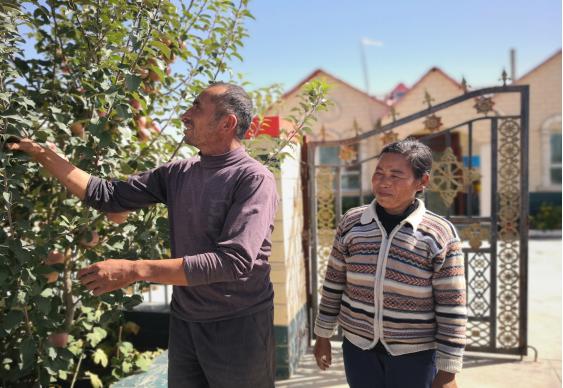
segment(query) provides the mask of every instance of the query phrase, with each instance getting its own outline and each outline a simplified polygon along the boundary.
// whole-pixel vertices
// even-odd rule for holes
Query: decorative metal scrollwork
[[[443,124],[440,116],[433,114],[429,116],[428,116],[423,123],[424,123],[425,129],[430,131],[431,132],[435,132],[439,130],[442,126]]]
[[[521,201],[520,194],[521,172],[520,149],[520,125],[513,119],[502,120],[498,130],[499,136],[498,152],[499,158],[498,180],[499,184],[498,196],[499,200],[498,218],[499,222],[498,279],[498,321],[497,340],[500,347],[512,348],[519,346],[520,290],[519,282],[520,274],[519,262],[520,256],[520,246],[519,242],[520,222],[519,218]]]
[[[465,240],[468,240],[470,246],[472,250],[478,250],[481,246],[483,240],[487,240],[490,235],[490,229],[477,223],[474,223],[462,229],[460,232],[461,237]]]
[[[385,145],[394,142],[398,140],[398,134],[391,130],[384,133],[381,138],[382,144]]]
[[[493,111],[493,107],[495,103],[492,99],[492,97],[489,97],[481,96],[477,98],[476,97],[474,108],[476,109],[477,113],[480,113],[486,115],[490,112]]]
[[[341,145],[340,147],[339,156],[340,160],[348,164],[356,160],[358,155],[358,153],[356,149],[350,145]]]
[[[317,170],[316,182],[317,192],[317,279],[324,279],[335,233],[335,224],[334,193],[334,181],[335,175],[333,168],[322,167]],[[322,288],[322,282],[320,282],[317,290],[320,296]]]
[[[433,171],[430,177],[430,183],[428,189],[438,193],[446,206],[450,207],[458,193],[466,191],[469,184],[480,179],[480,175],[476,170],[467,168],[458,160],[454,154],[452,149],[448,147],[444,152],[439,160],[434,161]]]

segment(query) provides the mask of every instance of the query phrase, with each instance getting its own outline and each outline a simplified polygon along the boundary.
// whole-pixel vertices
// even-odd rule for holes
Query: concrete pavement
[[[561,314],[562,246],[561,239],[556,240],[529,240],[529,290],[528,306],[529,310],[528,331],[528,344],[538,350],[538,359],[534,362],[534,351],[530,349],[528,356],[522,361],[511,358],[469,354],[465,357],[463,370],[457,378],[459,388],[561,388]],[[278,381],[275,387],[282,388],[304,388],[308,387],[323,388],[333,387],[334,388],[347,387],[339,343],[333,343],[333,365],[328,371],[319,371],[310,350],[302,359],[298,369],[291,379]]]

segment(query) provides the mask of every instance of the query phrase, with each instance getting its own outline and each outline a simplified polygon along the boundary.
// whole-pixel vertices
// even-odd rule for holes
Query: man
[[[105,260],[79,271],[79,280],[96,295],[125,287],[138,280],[174,285],[171,305],[168,382],[170,387],[274,387],[273,288],[269,277],[270,269],[268,258],[271,252],[271,235],[277,202],[275,179],[270,172],[246,153],[240,141],[251,124],[252,102],[242,88],[231,84],[217,83],[204,90],[193,102],[193,106],[182,115],[186,142],[200,149],[199,156],[166,164],[149,171],[129,177],[127,182],[107,181],[91,175],[66,162],[54,152],[27,139],[9,146],[13,150],[24,151],[31,155],[86,204],[105,212],[120,212],[138,209],[156,203],[165,203],[168,208],[171,247],[173,259],[153,260]]]

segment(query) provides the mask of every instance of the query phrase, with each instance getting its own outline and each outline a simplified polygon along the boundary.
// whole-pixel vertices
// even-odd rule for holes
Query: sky
[[[410,87],[432,67],[437,66],[459,82],[463,75],[472,87],[498,85],[503,68],[510,69],[509,50],[516,49],[516,74],[521,76],[542,62],[561,48],[561,0],[397,0],[393,1],[373,0],[251,0],[249,8],[257,20],[246,23],[250,35],[241,51],[244,62],[233,62],[233,68],[252,83],[252,87],[261,87],[280,82],[285,90],[289,90],[317,69],[322,69],[362,90],[366,89],[362,64],[361,51],[363,46],[368,72],[370,94],[382,97],[401,81]],[[382,42],[380,46],[359,44],[362,38]]]

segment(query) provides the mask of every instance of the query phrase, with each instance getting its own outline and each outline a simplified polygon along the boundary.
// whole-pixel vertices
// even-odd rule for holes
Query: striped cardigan
[[[460,240],[454,227],[449,221],[427,210],[420,199],[416,209],[391,232],[388,236],[377,217],[374,201],[369,205],[351,209],[343,216],[338,226],[325,277],[319,309],[315,324],[314,333],[320,337],[331,338],[338,323],[342,327],[346,339],[362,349],[371,349],[380,341],[391,355],[399,355],[437,348],[436,369],[455,373],[461,370],[463,353],[466,340],[466,292],[463,257]]]

